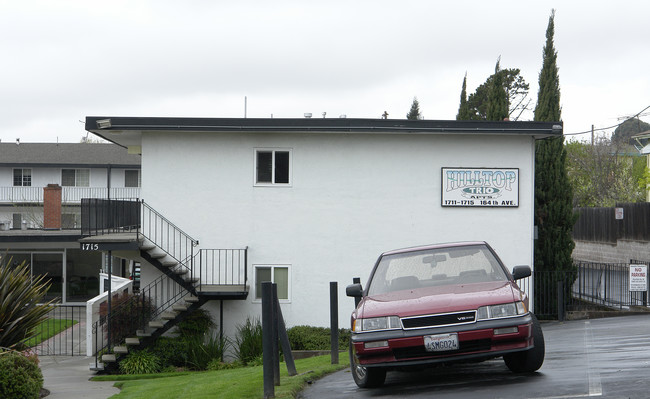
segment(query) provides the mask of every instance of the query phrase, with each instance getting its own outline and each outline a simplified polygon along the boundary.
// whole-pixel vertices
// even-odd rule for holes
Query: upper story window
[[[13,169],[13,186],[31,186],[32,178],[32,169]]]
[[[140,170],[125,170],[125,187],[141,187],[141,183]]]
[[[90,169],[62,169],[62,186],[88,187],[90,186],[89,182],[90,176]]]
[[[274,185],[282,185],[287,186],[291,184],[291,149],[255,149],[255,185],[263,186]]]

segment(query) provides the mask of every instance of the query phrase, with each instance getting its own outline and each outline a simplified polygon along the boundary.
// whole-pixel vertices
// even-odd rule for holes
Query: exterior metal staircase
[[[141,349],[154,343],[156,339],[176,325],[208,301],[213,299],[228,300],[246,299],[249,291],[247,284],[247,249],[198,249],[198,242],[169,221],[143,201],[103,200],[90,199],[82,201],[82,242],[97,244],[97,248],[102,249],[102,242],[111,242],[110,249],[120,249],[120,238],[126,249],[136,249],[140,257],[162,272],[160,276],[131,296],[113,298],[114,307],[92,327],[95,338],[96,358],[93,370],[109,370],[115,367],[120,356],[127,354],[130,348]]]

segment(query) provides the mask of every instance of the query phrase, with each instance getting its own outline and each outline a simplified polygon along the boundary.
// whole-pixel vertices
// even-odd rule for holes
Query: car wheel
[[[533,320],[532,331],[534,346],[531,350],[504,355],[504,360],[507,367],[514,373],[528,373],[536,371],[542,366],[545,355],[545,346],[543,333],[539,322],[533,314],[531,314]]]
[[[386,375],[386,370],[382,368],[367,368],[357,363],[352,344],[350,344],[350,365],[353,378],[356,384],[361,388],[371,388],[383,385]]]

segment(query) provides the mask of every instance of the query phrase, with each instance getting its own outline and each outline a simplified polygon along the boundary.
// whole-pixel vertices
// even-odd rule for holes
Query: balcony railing
[[[43,203],[43,187],[15,187],[0,187],[0,203]],[[82,198],[109,198],[109,190],[105,187],[76,187],[64,186],[62,189],[62,204],[80,204]],[[112,187],[110,190],[110,198],[123,199],[135,199],[140,197],[140,187]]]

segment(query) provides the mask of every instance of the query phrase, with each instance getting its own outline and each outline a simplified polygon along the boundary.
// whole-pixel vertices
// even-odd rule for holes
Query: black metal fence
[[[138,230],[141,224],[141,202],[138,200],[126,200],[87,198],[81,199],[81,235],[86,236]]]
[[[35,345],[31,348],[39,355],[46,356],[85,356],[86,352],[86,305],[48,305],[52,308],[48,314],[48,319],[36,329]]]
[[[535,314],[542,319],[553,319],[562,318],[564,312],[592,310],[628,310],[635,307],[645,307],[649,304],[646,292],[630,291],[629,271],[630,264],[624,263],[604,263],[580,261],[575,260],[573,271],[534,271],[535,291]],[[648,264],[648,262],[632,260],[631,264]]]

